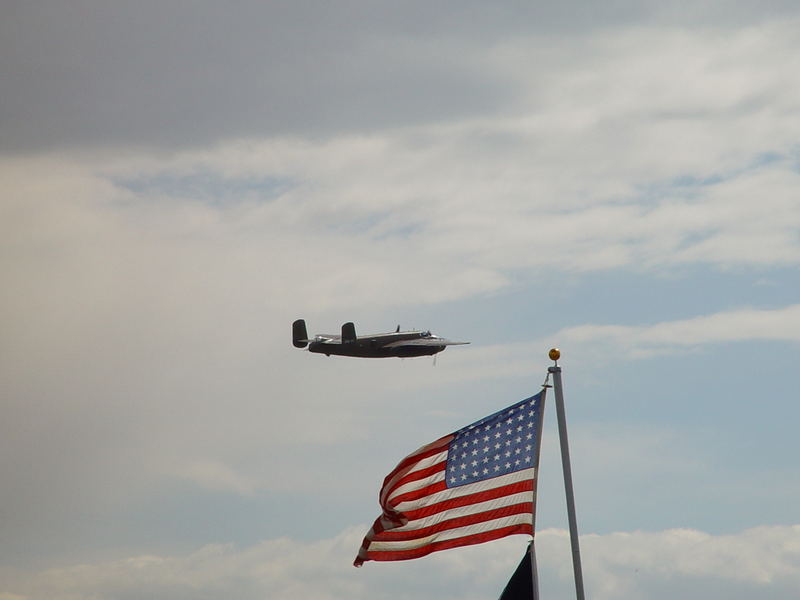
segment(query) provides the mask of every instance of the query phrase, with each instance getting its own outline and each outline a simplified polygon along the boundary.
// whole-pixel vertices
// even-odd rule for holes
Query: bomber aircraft
[[[302,318],[293,322],[293,345],[298,348],[308,347],[309,352],[333,355],[368,358],[400,357],[401,358],[434,355],[444,350],[447,346],[468,344],[470,342],[454,342],[437,336],[428,331],[400,331],[399,325],[394,332],[357,336],[354,324],[349,322],[342,325],[341,335],[332,335],[318,334],[312,339],[308,338],[306,323]]]

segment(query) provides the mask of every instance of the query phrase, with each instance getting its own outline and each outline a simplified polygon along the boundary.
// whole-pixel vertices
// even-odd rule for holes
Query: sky
[[[800,585],[800,487],[797,373],[800,355],[800,9],[791,1],[604,2],[372,2],[6,1],[0,14],[0,600],[213,599],[496,599],[527,546],[523,535],[405,562],[351,566],[361,539],[379,512],[377,493],[384,476],[412,450],[541,390],[551,346],[560,348],[586,592],[595,600],[795,598]],[[555,412],[547,405],[538,486],[537,549],[543,598],[574,594]],[[291,347],[291,321],[303,317],[312,333],[335,332],[348,320],[362,333],[418,328],[470,343],[431,358],[362,360],[314,355]]]

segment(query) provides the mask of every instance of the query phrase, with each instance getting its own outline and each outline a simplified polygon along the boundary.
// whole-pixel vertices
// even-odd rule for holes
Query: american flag
[[[476,544],[515,534],[533,534],[535,485],[541,435],[541,414],[544,395],[543,391],[424,446],[403,459],[385,479],[379,495],[379,501],[383,511],[365,537],[354,564],[359,567],[367,560],[388,561],[418,558],[440,550]]]

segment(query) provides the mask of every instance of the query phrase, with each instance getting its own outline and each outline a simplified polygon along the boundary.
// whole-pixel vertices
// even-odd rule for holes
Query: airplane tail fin
[[[341,330],[341,337],[342,343],[346,343],[355,342],[357,338],[354,323],[348,322],[343,324]]]
[[[308,337],[305,320],[299,319],[293,322],[292,330],[293,332],[293,345],[297,348],[305,348],[308,344]]]

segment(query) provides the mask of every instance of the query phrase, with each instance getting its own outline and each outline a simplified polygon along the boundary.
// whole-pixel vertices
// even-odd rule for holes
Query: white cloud
[[[659,353],[681,351],[705,345],[746,341],[779,341],[800,342],[800,305],[791,305],[780,309],[739,309],[688,319],[641,326],[600,326],[590,325],[567,328],[552,336],[568,343],[583,346],[599,345],[604,348],[611,346],[624,350],[631,356],[648,356]]]
[[[547,348],[558,347],[564,349],[564,357],[574,369],[595,366],[622,359],[645,359],[660,355],[693,353],[717,344],[728,344],[746,341],[800,343],[800,305],[791,305],[774,309],[742,308],[684,319],[641,325],[604,325],[590,324],[567,327],[530,341],[470,347],[468,352],[450,352],[442,362],[444,368],[430,379],[420,372],[418,383],[425,386],[442,385],[485,379],[502,379],[508,377],[530,377],[532,366],[531,357],[539,357],[544,361]]]
[[[435,372],[425,363],[409,363],[400,372],[384,364],[316,363],[314,379],[307,378],[300,353],[287,354],[289,322],[299,316],[319,319],[339,307],[353,308],[444,301],[500,288],[518,269],[568,266],[589,268],[628,264],[638,248],[648,249],[661,231],[678,240],[712,227],[731,240],[743,229],[783,242],[789,257],[796,242],[779,235],[795,225],[789,194],[795,176],[785,169],[743,175],[751,191],[738,195],[727,192],[737,179],[727,180],[704,200],[682,200],[653,210],[615,202],[553,214],[541,202],[526,210],[519,188],[486,204],[486,175],[471,180],[466,166],[453,178],[458,146],[447,147],[435,134],[426,153],[406,133],[395,138],[344,138],[321,145],[283,140],[221,149],[162,161],[139,156],[124,168],[118,160],[53,158],[7,160],[1,168],[4,181],[2,273],[7,293],[0,298],[4,353],[3,469],[15,497],[8,504],[33,522],[65,493],[78,504],[100,499],[107,506],[165,476],[185,478],[205,487],[245,493],[277,484],[293,489],[309,480],[287,462],[256,476],[258,461],[286,443],[332,444],[358,438],[365,424],[358,408],[369,405],[371,388],[384,383],[397,390],[531,373],[528,359],[551,345],[569,346],[570,360],[592,359],[614,348],[636,357],[746,339],[797,341],[800,337],[798,306],[772,310],[747,309],[649,325],[586,325],[558,330],[532,343],[450,350]],[[300,183],[274,198],[247,197],[244,203],[222,206],[152,192],[138,193],[112,184],[120,175],[205,171],[245,180],[261,169]],[[346,398],[352,412],[331,405],[328,394],[346,374],[362,384]],[[759,204],[776,210],[752,210],[751,193],[771,181],[771,193]],[[35,456],[36,470],[22,472],[10,456]],[[676,261],[668,240],[650,261]],[[110,488],[102,483],[117,477],[118,464],[127,465],[125,483]],[[735,217],[712,219],[728,198]],[[386,205],[370,203],[383,189],[390,190]],[[426,193],[428,175],[438,190]],[[410,226],[407,234],[390,233]],[[311,410],[318,419],[303,419]]]
[[[584,538],[585,555],[590,557],[587,577],[596,580],[601,597],[664,597],[676,588],[675,581],[683,579],[681,597],[692,598],[718,597],[726,592],[734,597],[744,597],[749,594],[788,599],[800,583],[798,536],[800,532],[799,526],[765,526],[730,535],[713,535],[694,530],[677,529],[660,532],[617,533],[604,536],[588,536]]]
[[[217,460],[206,460],[194,462],[184,469],[184,476],[189,480],[209,489],[215,490],[232,491],[239,494],[251,495],[254,491],[255,485],[251,478],[236,472],[229,466]]]
[[[146,556],[30,572],[6,572],[3,594],[28,600],[78,600],[101,597],[136,597],[146,593],[167,600],[208,595],[243,598],[318,598],[326,600],[372,598],[408,599],[425,595],[441,598],[481,598],[498,596],[525,549],[525,540],[518,536],[484,545],[440,553],[424,559],[399,563],[370,563],[357,570],[350,565],[362,535],[360,528],[352,528],[332,539],[309,542],[281,539],[270,540],[248,547],[209,545],[187,555]],[[800,582],[800,526],[760,527],[733,534],[719,535],[684,529],[649,532],[640,531],[581,536],[581,547],[587,595],[600,600],[632,600],[640,598],[666,598],[677,589],[686,600],[714,597],[744,598],[749,594],[777,599],[792,599]],[[568,595],[572,577],[568,535],[564,530],[547,529],[537,533],[537,554],[542,592]]]

